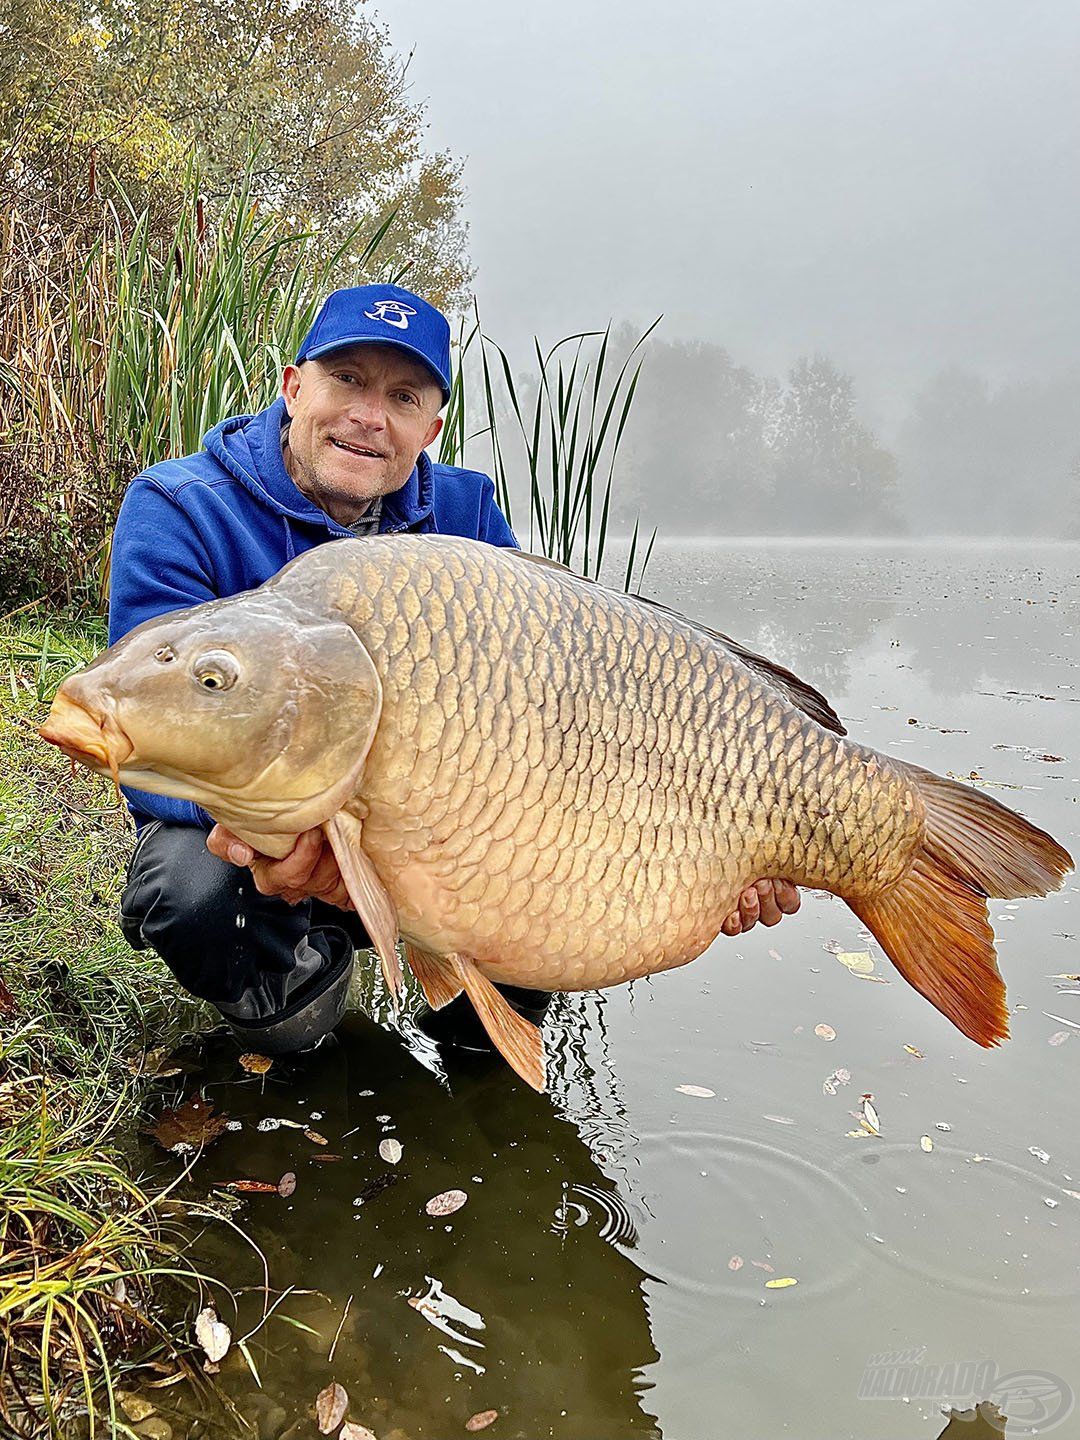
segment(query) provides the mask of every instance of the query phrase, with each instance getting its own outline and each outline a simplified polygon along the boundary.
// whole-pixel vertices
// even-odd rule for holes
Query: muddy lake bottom
[[[192,1054],[189,1076],[162,1084],[161,1104],[198,1087],[235,1125],[200,1158],[187,1190],[296,1174],[292,1196],[250,1194],[236,1220],[268,1262],[271,1302],[291,1290],[246,1343],[262,1389],[236,1347],[221,1365],[220,1386],[263,1438],[316,1435],[313,1400],[332,1381],[349,1392],[348,1418],[387,1440],[448,1440],[479,1412],[497,1410],[491,1437],[841,1440],[937,1440],[948,1408],[995,1396],[1011,1417],[1007,1435],[1076,1434],[1080,1319],[1080,898],[1074,877],[1050,900],[990,904],[1012,1014],[1010,1042],[981,1052],[905,984],[842,901],[814,893],[779,927],[717,942],[693,965],[625,988],[557,1000],[548,1027],[550,1094],[535,1096],[496,1059],[438,1056],[404,1019],[395,1029],[370,971],[357,977],[358,1012],[314,1055],[248,1075],[228,1042],[214,1037]],[[1080,546],[669,543],[656,548],[646,592],[784,662],[830,697],[853,737],[896,757],[971,780],[1080,851]],[[239,1314],[219,1295],[221,1315],[240,1336],[258,1325],[265,1306],[263,1260],[235,1232],[217,1225],[201,1236],[196,1257],[239,1291]],[[432,1218],[425,1202],[453,1188],[467,1193],[462,1209]],[[237,1436],[237,1419],[197,1421],[193,1434]],[[141,1163],[167,1177],[177,1162],[147,1147]],[[860,1125],[868,1095],[880,1134]],[[388,1139],[402,1146],[397,1164],[379,1154]]]

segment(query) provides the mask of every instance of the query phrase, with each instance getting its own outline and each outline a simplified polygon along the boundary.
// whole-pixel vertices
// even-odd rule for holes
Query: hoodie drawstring
[[[285,534],[286,556],[288,562],[295,558],[295,550],[288,520],[286,516],[282,514],[281,518]]]

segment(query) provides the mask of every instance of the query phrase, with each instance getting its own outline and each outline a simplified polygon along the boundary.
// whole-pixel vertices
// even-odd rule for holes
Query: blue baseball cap
[[[418,296],[396,285],[382,284],[340,289],[332,292],[321,307],[297,354],[296,363],[321,357],[339,349],[367,343],[391,345],[412,355],[432,371],[440,386],[444,404],[450,395],[450,325],[441,312]]]

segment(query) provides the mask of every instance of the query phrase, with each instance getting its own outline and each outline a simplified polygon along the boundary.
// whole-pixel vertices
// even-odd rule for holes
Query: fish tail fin
[[[876,896],[848,901],[855,913],[873,933],[901,974],[967,1036],[986,1048],[998,1044],[1009,1035],[1004,985],[997,968],[993,933],[988,921],[987,899],[1043,895],[1060,887],[1073,862],[1067,852],[1043,831],[989,796],[909,765],[925,805],[925,830],[922,845],[902,880]]]

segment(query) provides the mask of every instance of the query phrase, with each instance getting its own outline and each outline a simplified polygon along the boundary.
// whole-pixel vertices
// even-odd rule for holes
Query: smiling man
[[[390,284],[335,290],[323,304],[293,363],[284,370],[280,398],[259,414],[228,419],[209,432],[199,453],[153,466],[132,480],[118,518],[112,550],[110,644],[148,618],[259,586],[297,555],[328,540],[399,532],[453,534],[513,548],[517,543],[486,474],[434,463],[425,451],[438,437],[450,388],[450,328],[444,316],[418,296]],[[214,1004],[246,1047],[272,1053],[303,1049],[319,1041],[342,1016],[355,947],[368,944],[322,832],[302,833],[292,853],[279,861],[260,856],[192,803],[130,790],[126,796],[139,833],[121,903],[121,928],[134,949],[155,948],[185,988]],[[794,886],[763,881],[747,890],[723,929],[735,935],[760,920],[770,925],[799,906]],[[420,1022],[438,1039],[486,1043],[466,998]],[[548,996],[505,986],[511,1005],[536,1022],[544,1017]]]

